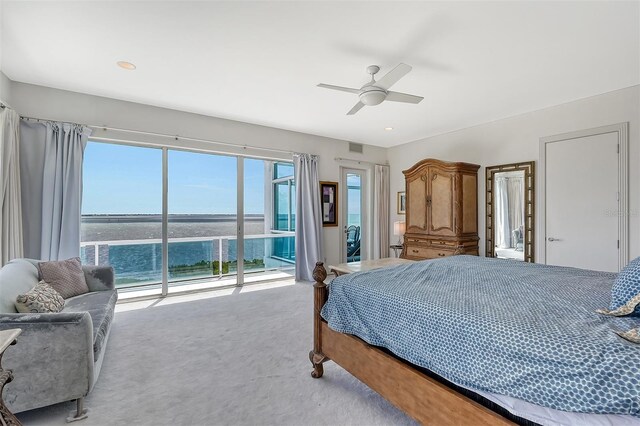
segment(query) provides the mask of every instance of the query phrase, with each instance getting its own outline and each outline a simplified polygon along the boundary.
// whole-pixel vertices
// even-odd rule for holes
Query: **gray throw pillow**
[[[64,299],[87,293],[89,291],[79,257],[61,261],[39,262],[38,267],[40,274],[40,279],[43,280],[56,290]]]
[[[64,308],[65,302],[61,295],[54,289],[44,281],[40,281],[33,289],[24,294],[17,296],[15,303],[17,311],[21,313],[54,313],[59,312]]]

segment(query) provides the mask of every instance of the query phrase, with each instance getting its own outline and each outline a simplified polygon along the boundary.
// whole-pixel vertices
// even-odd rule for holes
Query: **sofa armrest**
[[[91,318],[89,312],[60,312],[58,313],[8,313],[0,314],[0,330],[15,328],[22,328],[23,331],[35,327],[39,329],[46,325],[54,326],[60,324],[67,324],[76,325],[88,321],[88,324],[91,325]]]
[[[13,371],[15,377],[10,386],[6,386],[4,400],[12,411],[19,412],[86,396],[90,390],[93,383],[94,368],[93,331],[91,316],[88,312],[64,312],[44,314],[0,314],[0,329],[21,328],[23,333],[17,338],[17,344],[8,348],[3,356],[3,366]]]
[[[98,291],[113,290],[115,287],[115,280],[114,271],[111,266],[96,266],[86,265],[82,267],[88,287],[90,292]]]

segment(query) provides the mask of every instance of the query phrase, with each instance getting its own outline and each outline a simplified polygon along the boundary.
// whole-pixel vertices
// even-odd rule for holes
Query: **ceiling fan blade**
[[[365,106],[362,102],[358,102],[347,114],[348,115],[353,115],[357,113],[361,108]]]
[[[380,80],[376,81],[375,86],[380,87],[387,90],[392,86],[404,76],[412,70],[412,67],[403,63],[401,63],[383,77]]]
[[[421,102],[424,98],[424,97],[417,96],[398,92],[389,91],[387,93],[386,101],[402,102],[409,103],[417,104]]]
[[[358,89],[356,89],[340,86],[331,85],[327,84],[321,84],[323,83],[316,85],[319,87],[345,92],[358,94],[361,91]]]

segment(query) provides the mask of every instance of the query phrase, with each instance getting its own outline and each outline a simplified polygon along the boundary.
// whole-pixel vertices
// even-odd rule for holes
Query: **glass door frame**
[[[341,230],[340,245],[341,254],[340,263],[345,263],[348,261],[347,256],[346,229],[348,225],[348,195],[347,174],[356,174],[360,176],[361,180],[361,185],[360,189],[361,195],[360,215],[361,217],[360,246],[360,260],[368,260],[369,226],[368,192],[369,170],[362,168],[340,167],[340,178],[342,189],[340,199],[341,206],[339,214],[340,218],[339,222],[339,226]]]
[[[162,259],[161,296],[167,296],[169,291],[169,252],[168,248],[169,200],[168,185],[169,169],[169,151],[173,150],[212,155],[218,155],[237,158],[237,209],[236,213],[237,221],[237,259],[236,286],[244,286],[244,176],[244,162],[246,158],[277,162],[293,162],[293,159],[278,158],[255,155],[244,155],[237,153],[186,147],[177,147],[160,144],[132,140],[97,137],[89,137],[90,142],[158,149],[162,150],[162,233],[161,237]]]
[[[237,232],[236,237],[237,243],[236,250],[237,265],[236,286],[242,286],[244,283],[244,224],[245,220],[244,209],[244,157],[237,156],[237,205],[236,212]]]

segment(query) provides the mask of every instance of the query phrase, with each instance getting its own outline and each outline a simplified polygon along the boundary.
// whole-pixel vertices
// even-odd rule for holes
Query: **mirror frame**
[[[486,244],[485,257],[495,257],[494,247],[493,220],[495,213],[493,199],[493,183],[495,173],[524,170],[525,176],[524,200],[525,204],[524,237],[524,261],[534,263],[535,245],[535,238],[534,234],[535,226],[535,161],[515,163],[486,167],[485,203],[486,207],[485,212],[486,216],[485,220],[486,228],[485,238]]]

